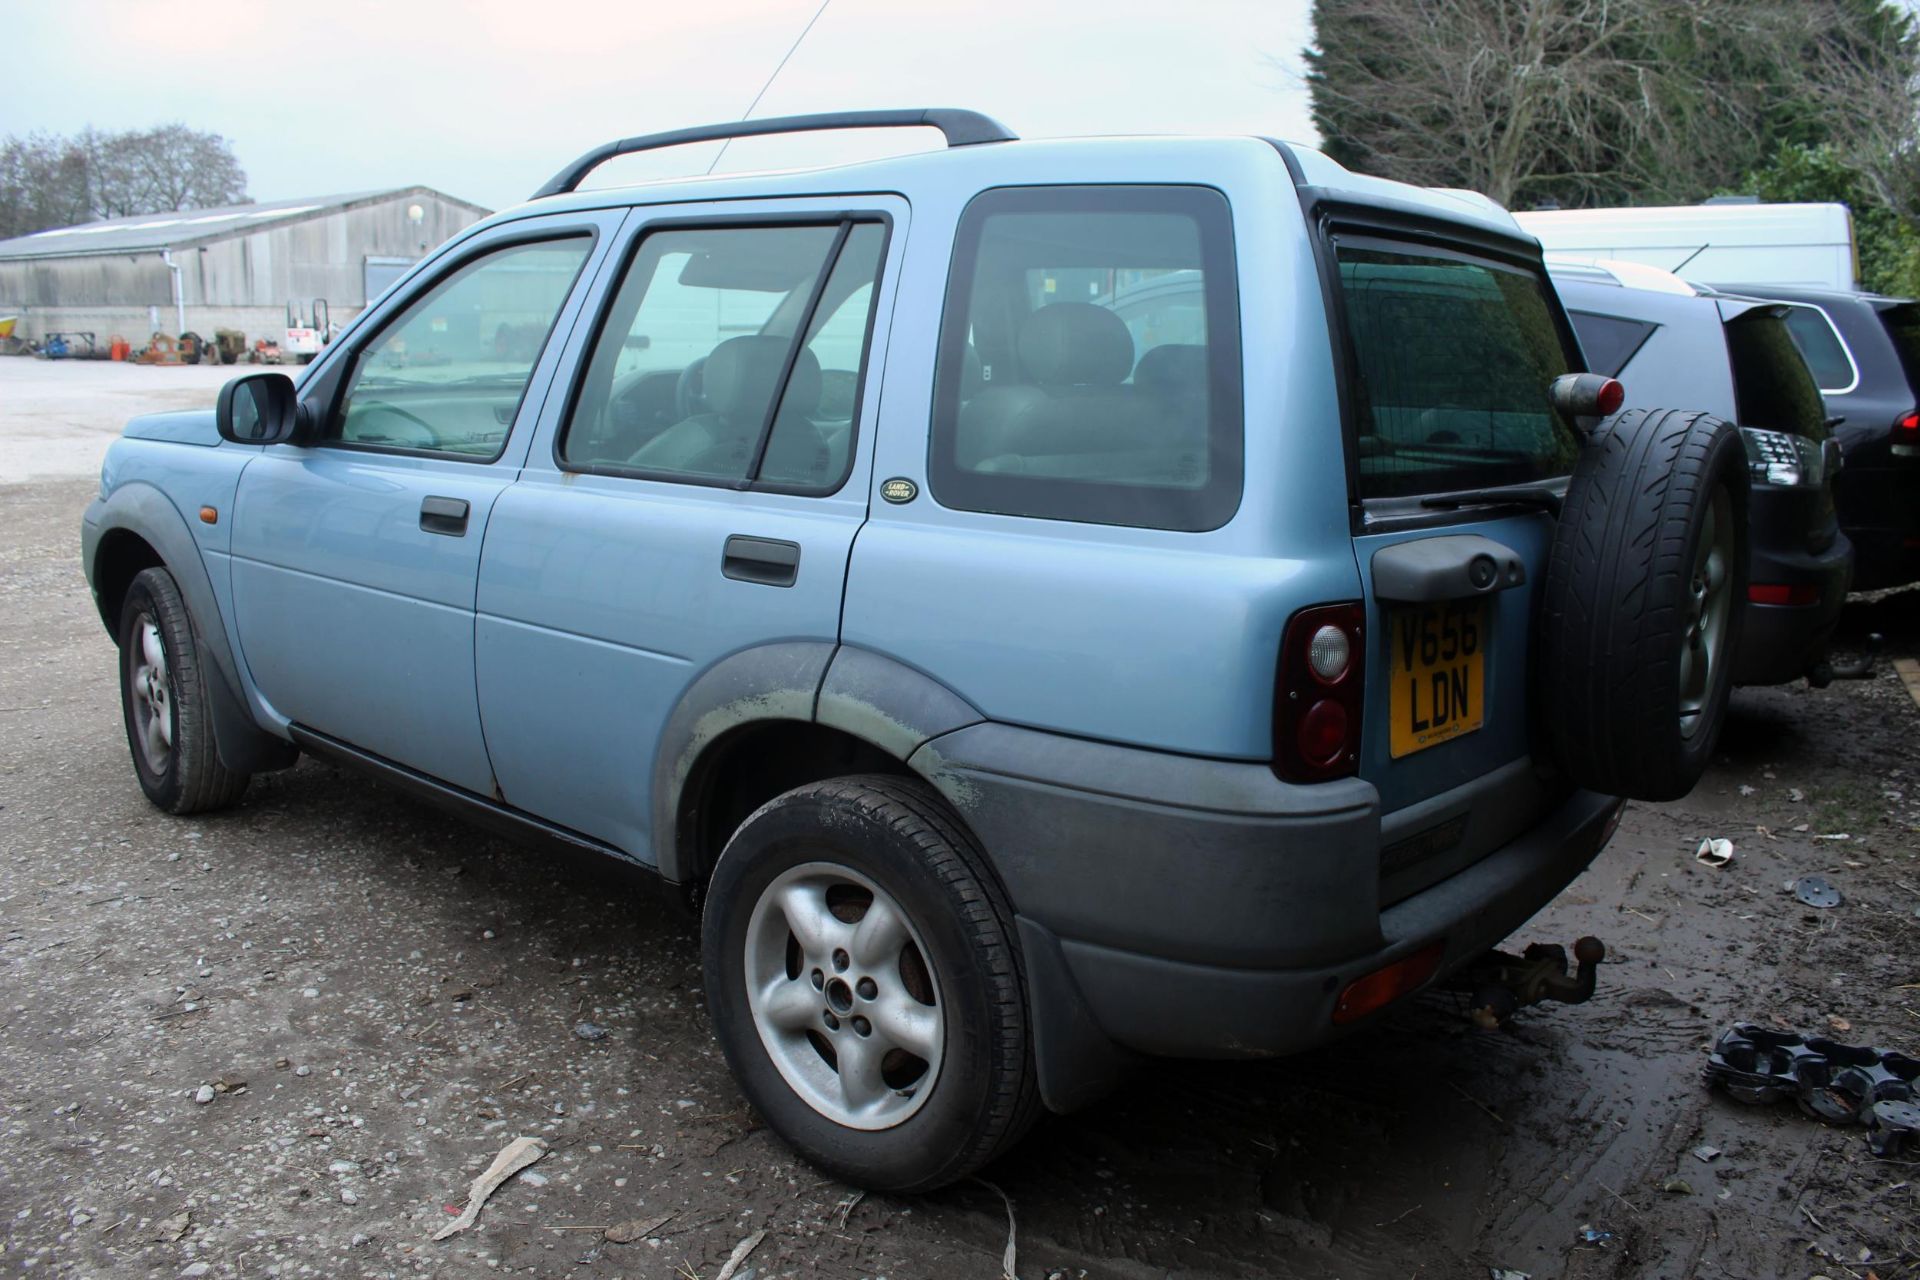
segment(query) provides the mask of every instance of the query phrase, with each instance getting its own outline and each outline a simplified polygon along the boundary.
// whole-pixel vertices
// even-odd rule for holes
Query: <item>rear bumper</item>
[[[1855,450],[1835,482],[1835,497],[1841,524],[1854,547],[1856,556],[1852,590],[1878,590],[1920,581],[1920,459],[1888,457],[1881,448],[1878,457],[1870,456],[1876,450]]]
[[[1017,914],[1025,954],[1043,1095],[1055,1110],[1067,1110],[1099,1094],[1129,1053],[1208,1058],[1272,1056],[1312,1047],[1366,1022],[1335,1026],[1333,1008],[1346,984],[1438,941],[1444,947],[1438,978],[1472,959],[1522,925],[1586,867],[1604,844],[1621,802],[1587,792],[1556,792],[1535,820],[1487,854],[1382,908],[1382,822],[1374,787],[1357,779],[1309,786],[1283,784],[1262,764],[1199,760],[1072,739],[988,723],[930,741],[912,760],[963,813],[997,868]],[[1462,787],[1458,803],[1471,807],[1491,775]]]
[[[1822,658],[1844,604],[1853,571],[1854,547],[1845,535],[1836,533],[1830,545],[1821,552],[1778,550],[1774,548],[1789,538],[1805,546],[1804,526],[1768,539],[1768,526],[1755,520],[1750,555],[1749,583],[1810,589],[1817,598],[1805,605],[1749,603],[1733,666],[1733,682],[1742,685],[1786,684],[1801,677]]]
[[[1530,832],[1435,885],[1379,913],[1377,938],[1355,941],[1357,951],[1339,961],[1297,968],[1251,970],[1185,963],[1093,944],[1062,940],[1061,947],[1068,968],[1095,1022],[1117,1043],[1143,1053],[1174,1056],[1247,1057],[1292,1053],[1324,1043],[1369,1020],[1336,1026],[1332,1018],[1339,995],[1350,983],[1438,942],[1444,947],[1436,980],[1467,963],[1512,934],[1584,870],[1603,847],[1621,802],[1579,791]]]

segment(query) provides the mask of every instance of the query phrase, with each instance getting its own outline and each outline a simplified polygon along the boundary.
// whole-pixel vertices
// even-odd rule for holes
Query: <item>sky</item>
[[[819,0],[359,0],[226,4],[203,10],[131,0],[91,0],[85,4],[9,4],[0,50],[0,134],[136,128],[175,120],[229,137],[259,201],[422,184],[494,209],[520,202],[575,155],[612,138],[740,118],[819,7]],[[1123,133],[1254,132],[1314,142],[1298,57],[1309,36],[1306,0],[831,0],[752,113],[761,116],[862,108],[952,106],[986,111],[1025,138]],[[720,171],[828,163],[938,144],[938,134],[919,131],[743,141],[727,148]],[[595,184],[706,171],[718,146],[706,144],[615,162],[600,172]]]

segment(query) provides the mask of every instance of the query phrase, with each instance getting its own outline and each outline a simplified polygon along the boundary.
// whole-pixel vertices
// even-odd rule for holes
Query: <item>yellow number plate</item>
[[[1390,647],[1390,755],[1397,759],[1482,728],[1485,710],[1485,648],[1488,637],[1488,607],[1483,599],[1394,609],[1389,613]]]

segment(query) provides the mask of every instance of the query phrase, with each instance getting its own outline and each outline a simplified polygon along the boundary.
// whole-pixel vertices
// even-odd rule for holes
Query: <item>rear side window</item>
[[[1820,390],[1827,393],[1843,392],[1852,388],[1857,377],[1850,355],[1824,312],[1814,307],[1795,305],[1789,307],[1786,324]]]
[[[1229,209],[1222,195],[1202,187],[1115,187],[1000,188],[976,196],[962,216],[951,273],[935,385],[930,477],[934,497],[949,507],[993,513],[1187,531],[1224,525],[1239,504],[1242,466],[1242,404],[1237,295]]]
[[[1920,395],[1920,304],[1906,303],[1880,311],[1879,316],[1894,346],[1910,388],[1916,395]]]
[[[1588,370],[1616,378],[1659,326],[1653,322],[1580,311],[1569,311],[1568,315],[1586,357]]]
[[[1819,442],[1828,436],[1822,398],[1807,364],[1794,343],[1783,318],[1769,310],[1752,310],[1724,325],[1740,425],[1797,434]]]
[[[1336,243],[1345,314],[1357,384],[1358,492],[1363,499],[1400,497],[1538,481],[1569,474],[1578,446],[1572,431],[1550,406],[1550,382],[1570,370],[1570,358],[1540,274],[1476,258],[1341,236]]]

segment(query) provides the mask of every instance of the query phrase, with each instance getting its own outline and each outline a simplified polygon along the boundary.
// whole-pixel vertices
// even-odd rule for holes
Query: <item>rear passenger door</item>
[[[647,863],[657,861],[649,836],[651,759],[664,724],[687,686],[716,661],[759,644],[837,641],[849,548],[866,516],[871,440],[895,261],[903,241],[908,207],[895,196],[668,207],[638,212],[564,359],[572,377],[555,387],[522,477],[496,504],[480,569],[476,654],[481,720],[505,802],[608,843]]]

